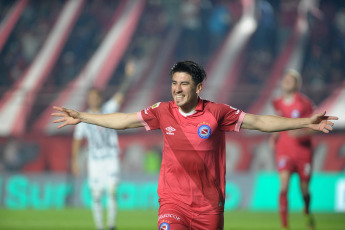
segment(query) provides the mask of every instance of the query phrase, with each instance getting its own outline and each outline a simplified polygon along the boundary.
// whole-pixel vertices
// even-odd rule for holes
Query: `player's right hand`
[[[325,111],[322,113],[316,114],[311,117],[311,121],[309,125],[309,128],[316,131],[320,131],[326,133],[328,133],[333,130],[332,126],[335,124],[329,120],[338,120],[339,118],[335,116],[326,116],[326,111]]]
[[[135,73],[136,69],[135,66],[135,62],[134,60],[130,60],[126,63],[125,68],[125,73],[126,77],[132,77]]]
[[[61,128],[68,125],[75,125],[81,122],[81,121],[79,118],[80,113],[74,110],[63,108],[64,107],[53,106],[54,109],[60,112],[58,113],[52,113],[51,115],[55,117],[60,117],[62,118],[53,121],[53,123],[63,123],[57,127],[60,128]]]

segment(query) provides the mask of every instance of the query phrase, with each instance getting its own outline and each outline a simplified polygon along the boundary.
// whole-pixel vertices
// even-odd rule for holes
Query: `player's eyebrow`
[[[189,85],[190,81],[182,81],[179,83],[183,84],[184,83],[188,83]],[[177,83],[177,81],[176,80],[172,80],[172,83]]]

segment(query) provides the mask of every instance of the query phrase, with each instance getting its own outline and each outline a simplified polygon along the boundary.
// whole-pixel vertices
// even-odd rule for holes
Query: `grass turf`
[[[46,229],[53,230],[57,229],[61,230],[74,229],[94,229],[94,226],[91,211],[87,209],[74,209],[52,210],[14,210],[0,209],[0,229],[11,230],[23,229],[30,230],[35,230]],[[280,229],[279,218],[278,214],[274,212],[260,212],[238,211],[232,211],[230,212],[225,212],[225,225],[224,230],[273,230]],[[126,230],[139,229],[141,230],[156,229],[157,215],[157,211],[124,211],[120,210],[118,214],[117,223],[118,230]],[[316,213],[315,216],[317,230],[345,230],[345,213]],[[291,213],[289,216],[291,230],[305,230],[304,216],[300,213]]]

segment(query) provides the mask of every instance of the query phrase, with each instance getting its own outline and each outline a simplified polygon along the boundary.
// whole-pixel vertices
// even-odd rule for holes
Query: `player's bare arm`
[[[323,113],[316,114],[309,118],[288,118],[270,115],[262,115],[246,114],[243,121],[241,128],[247,129],[258,130],[264,132],[277,132],[305,128],[309,128],[316,131],[322,131],[320,132],[328,133],[333,130],[332,126],[335,124],[330,120],[338,120],[338,117],[332,116],[325,116],[326,112]]]
[[[78,139],[74,138],[72,144],[72,149],[71,162],[71,166],[72,172],[74,176],[79,176],[80,171],[79,173],[78,161],[78,157],[82,143],[82,139]]]
[[[130,88],[131,84],[132,84],[133,78],[134,75],[136,70],[135,68],[135,64],[134,60],[128,60],[125,67],[125,76],[123,81],[119,88],[118,92],[114,94],[113,99],[118,102],[117,103],[121,105],[124,101],[125,100],[125,96]]]
[[[131,128],[143,127],[143,126],[137,116],[137,113],[122,113],[100,114],[95,114],[75,111],[75,110],[54,106],[53,108],[60,112],[56,113],[52,113],[52,116],[60,118],[52,122],[56,123],[60,123],[59,128],[69,125],[75,125],[81,122],[83,122],[100,126],[113,129],[120,130]]]

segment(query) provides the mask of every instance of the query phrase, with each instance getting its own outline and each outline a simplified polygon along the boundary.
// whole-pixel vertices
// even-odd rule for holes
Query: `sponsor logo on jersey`
[[[211,131],[210,124],[205,122],[204,122],[200,124],[199,123],[198,133],[199,137],[203,138],[201,139],[206,139],[211,135]]]
[[[159,229],[160,230],[169,230],[170,228],[169,224],[165,222],[164,222],[160,224]]]
[[[296,109],[294,109],[291,113],[291,117],[294,118],[299,118],[300,116],[300,111]]]
[[[174,131],[176,131],[176,129],[170,126],[165,128],[167,130],[166,134],[170,135],[174,135]]]
[[[157,102],[159,103],[156,103],[153,105],[144,109],[145,114],[148,114],[148,112],[150,109],[154,109],[158,107],[159,107],[159,106],[161,102]]]
[[[182,220],[181,219],[180,217],[174,214],[163,214],[159,216],[158,221],[162,220],[160,219],[168,218],[172,218],[178,221]]]
[[[156,103],[150,107],[153,109],[156,108],[160,105],[160,102]]]

